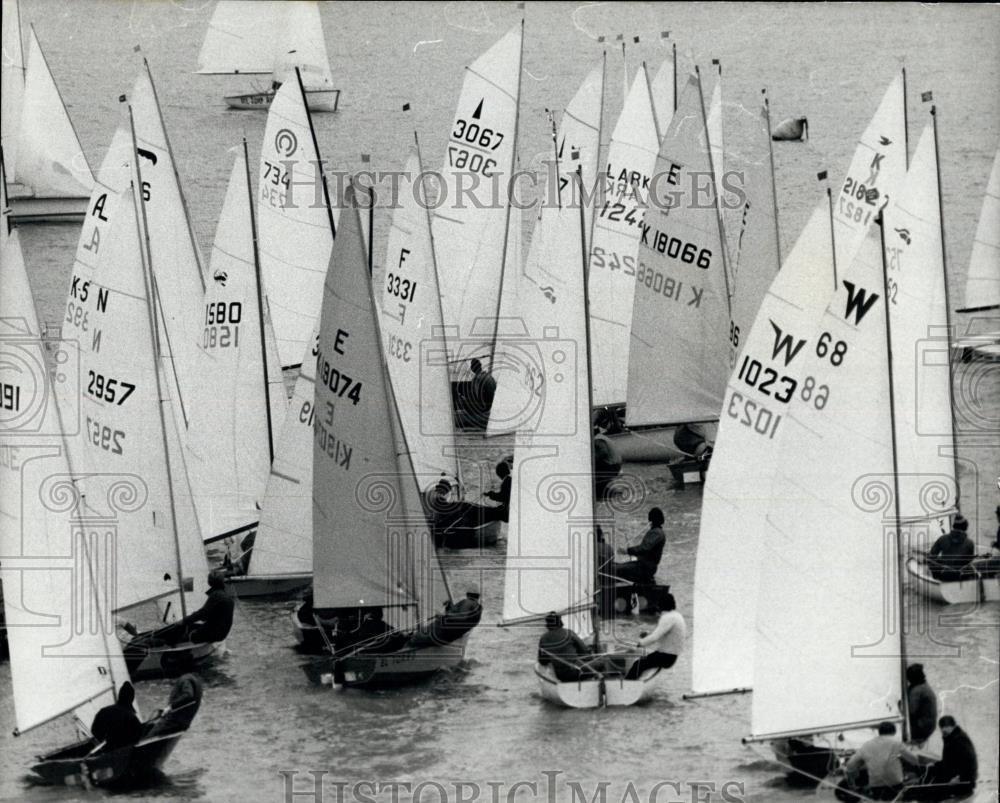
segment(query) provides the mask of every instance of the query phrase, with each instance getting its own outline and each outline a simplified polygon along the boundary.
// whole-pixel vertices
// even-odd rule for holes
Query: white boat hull
[[[237,597],[243,599],[263,597],[282,597],[291,595],[309,586],[312,582],[312,573],[304,574],[260,576],[242,575],[231,576],[227,578],[227,584]]]
[[[36,196],[27,191],[21,193],[15,192],[16,185],[11,190],[9,198],[11,220],[18,225],[33,223],[79,223],[84,220],[90,197],[44,197]]]
[[[622,707],[634,705],[647,697],[653,680],[659,673],[659,669],[649,669],[636,680],[627,680],[622,677],[613,677],[566,682],[557,679],[551,667],[536,664],[535,671],[542,697],[548,701],[569,708],[594,708],[610,706]]]
[[[914,557],[909,557],[906,561],[906,569],[910,580],[921,595],[940,603],[951,604],[976,603],[980,597],[980,581],[978,577],[957,581],[942,581],[935,579],[925,565]]]
[[[237,110],[268,110],[274,98],[275,92],[271,90],[252,92],[231,96],[225,96],[224,99],[228,107]],[[308,109],[313,112],[336,112],[339,104],[340,89],[331,90],[305,90]]]

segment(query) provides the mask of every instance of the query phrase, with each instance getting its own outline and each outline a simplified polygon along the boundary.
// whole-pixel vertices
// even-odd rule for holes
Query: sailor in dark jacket
[[[935,730],[937,719],[937,699],[935,694],[928,683],[924,673],[922,664],[916,663],[907,667],[906,674],[908,707],[910,730],[910,742],[921,743],[928,739]]]
[[[959,727],[952,716],[947,715],[940,717],[939,724],[943,738],[942,759],[931,766],[928,776],[928,782],[939,784],[949,784],[949,795],[970,794],[975,788],[978,772],[977,758],[972,742],[964,730]]]
[[[104,742],[104,750],[112,750],[136,744],[140,739],[142,732],[142,726],[134,710],[134,687],[127,681],[119,688],[116,702],[100,709],[97,713],[90,728],[93,738],[98,742]]]
[[[183,619],[182,623],[189,628],[189,639],[194,643],[204,643],[219,642],[225,639],[232,627],[235,605],[235,600],[232,594],[227,588],[222,575],[214,573],[208,577],[209,587],[206,600],[203,606]]]
[[[621,579],[633,583],[648,583],[653,582],[662,554],[665,544],[665,535],[662,529],[665,518],[661,508],[655,507],[650,509],[648,517],[651,526],[639,545],[627,548],[624,552],[635,559],[627,562],[615,564],[615,574]]]

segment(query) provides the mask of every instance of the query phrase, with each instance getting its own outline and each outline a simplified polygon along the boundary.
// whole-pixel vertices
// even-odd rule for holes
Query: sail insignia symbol
[[[296,134],[287,128],[282,128],[277,132],[274,142],[275,148],[278,153],[286,157],[291,157],[296,151],[298,146]]]
[[[137,151],[138,155],[145,158],[151,162],[155,166],[157,163],[157,157],[155,153],[151,151],[141,148],[137,147]]]
[[[880,143],[883,147],[892,144],[892,141],[887,137],[883,135],[880,135]]]
[[[894,229],[899,236],[907,245],[911,245],[911,236],[909,230],[905,228],[896,228]]]
[[[543,286],[539,288],[551,303],[556,303],[556,298],[553,286]]]
[[[213,275],[213,279],[222,286],[225,287],[228,276],[226,272],[220,269],[216,271]]]

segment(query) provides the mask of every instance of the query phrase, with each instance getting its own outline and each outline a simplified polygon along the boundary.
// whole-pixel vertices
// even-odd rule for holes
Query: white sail
[[[288,2],[284,0],[219,0],[209,22],[208,30],[198,57],[198,73],[205,74],[230,73],[248,73],[267,74],[273,71],[276,41],[283,38]]]
[[[744,339],[748,336],[764,297],[780,266],[770,133],[767,108],[763,104],[755,113],[741,106],[733,117],[728,155],[730,169],[742,177],[742,204],[726,219],[732,258],[732,318],[730,326],[730,368],[734,368]],[[722,197],[735,198],[733,192]]]
[[[874,116],[859,141],[846,177],[834,199],[833,215],[837,270],[841,273],[847,270],[865,238],[867,231],[888,198],[893,198],[905,176],[907,163],[905,94],[902,72],[890,84]]]
[[[19,4],[17,0],[2,0],[2,52],[0,52],[0,143],[3,149],[8,181],[13,182],[16,174],[17,158],[20,135],[20,118],[23,105],[25,64],[23,54],[20,25]]]
[[[628,375],[629,339],[633,317],[633,303],[639,263],[638,255],[643,213],[660,145],[646,72],[644,64],[637,74],[613,133],[602,178],[604,195],[596,197],[599,208],[595,217],[590,258],[589,293],[593,302],[590,312],[592,339],[593,401],[598,406],[623,402]]]
[[[933,364],[927,357],[934,338],[947,337],[949,320],[942,239],[937,164],[933,127],[929,124],[924,129],[902,187],[885,212],[886,257],[892,355],[900,515],[905,519],[934,520],[930,531],[936,534],[949,526],[949,514],[956,510],[958,489],[955,468],[950,371],[947,365]]]
[[[824,199],[814,211],[766,295],[751,328],[741,334],[742,364],[730,375],[703,497],[694,584],[694,620],[698,623],[693,636],[692,687],[696,693],[705,694],[752,687],[755,675],[754,658],[760,549],[770,525],[766,521],[780,441],[773,419],[784,414],[797,388],[798,378],[781,379],[799,355],[798,337],[819,319],[831,291],[829,279],[833,261],[828,204]],[[773,376],[770,387],[760,388]]]
[[[703,178],[711,175],[703,102],[697,77],[691,75],[681,96],[679,107],[664,138],[656,164],[659,184],[639,227],[641,231],[627,371],[628,385],[626,420],[631,425],[675,423],[718,419],[729,369],[728,356],[730,305],[723,240],[714,197],[714,185]]]
[[[333,80],[326,48],[318,2],[299,1],[285,3],[284,34],[274,57],[273,80],[282,83],[295,80],[295,68],[299,67],[304,88],[308,90],[333,88]]]
[[[442,474],[456,482],[460,476],[454,433],[451,392],[434,250],[428,210],[411,191],[405,191],[393,213],[387,248],[383,283],[380,289],[380,318],[386,362],[398,405],[399,416],[419,488],[424,490],[433,485]],[[418,151],[412,146],[404,170],[406,175],[417,176],[423,172]]]
[[[719,67],[717,78],[707,112],[707,134],[711,149],[712,163],[715,178],[716,198],[723,198],[723,186],[725,143],[724,135],[722,89],[721,67]],[[665,130],[661,133],[666,134]]]
[[[842,270],[837,288],[817,325],[788,333],[804,341],[797,356],[780,374],[798,381],[787,409],[772,402],[753,411],[755,424],[768,411],[768,427],[780,441],[766,534],[761,544],[751,731],[757,740],[783,734],[829,732],[901,719],[902,686],[898,559],[893,531],[893,455],[882,255],[877,231],[870,232],[853,262]],[[859,405],[857,393],[863,386],[866,402]]]
[[[663,61],[653,78],[650,85],[650,90],[657,128],[661,136],[667,131],[673,116],[677,101],[676,96],[675,57],[671,56]]]
[[[56,405],[17,232],[4,241],[0,257],[0,334],[4,354],[0,362],[0,379],[6,399],[0,414],[0,447],[8,457],[0,462],[0,567],[17,727],[21,733],[72,711],[88,726],[98,708],[113,701],[117,686],[129,677],[95,577],[99,567],[79,525],[80,499],[71,474]]]
[[[405,558],[405,528],[392,525],[407,521],[404,483],[413,483],[412,474],[404,475],[399,470],[388,379],[381,351],[371,285],[357,210],[352,208],[342,218],[324,288],[318,347],[313,450],[313,545],[315,606],[319,608],[374,606],[417,606],[420,601],[411,566]],[[349,189],[344,196],[350,204],[352,193]]]
[[[165,329],[160,334],[160,344],[166,361],[167,377],[173,388],[175,412],[181,425],[181,438],[185,437],[195,390],[205,379],[199,373],[199,342],[202,332],[204,282],[200,252],[191,224],[178,174],[161,114],[156,92],[148,66],[144,65],[129,96],[139,161],[138,168],[143,185],[152,270],[156,285],[159,315]]]
[[[266,338],[261,326],[270,326],[262,314],[263,300],[258,287],[247,166],[241,155],[235,160],[219,220],[210,263],[211,282],[204,295],[199,374],[207,379],[196,390],[187,441],[187,461],[203,536],[207,540],[247,530],[259,521],[259,507],[271,465],[272,432],[277,432],[282,424],[286,399],[284,389],[269,384],[268,375],[280,374],[276,353],[266,354]]]
[[[35,196],[50,197],[87,197],[93,188],[94,179],[82,147],[68,115],[32,27],[30,31],[25,76],[23,103],[20,116],[20,135],[17,147],[16,180],[30,186]]]
[[[492,354],[510,209],[506,186],[513,173],[519,97],[523,30],[520,24],[467,68],[454,121],[450,128],[440,190],[447,195],[436,210],[433,222],[444,318],[448,331],[450,358],[459,359],[460,346],[462,359]],[[460,202],[456,195],[460,186],[466,190]]]
[[[300,355],[301,367],[284,420],[275,441],[275,452],[261,507],[260,520],[247,575],[257,577],[290,574],[309,574],[313,571],[312,546],[313,431],[315,391],[314,386],[318,332],[313,333],[304,354]]]
[[[503,619],[540,618],[550,611],[572,611],[565,624],[583,638],[594,632],[590,608],[594,591],[594,523],[587,357],[583,247],[579,207],[568,205],[563,208],[544,208],[539,225],[546,233],[536,232],[520,284],[521,313],[530,339],[539,346],[536,361],[525,363],[520,382],[537,400],[516,432],[511,503],[504,587]]]
[[[307,109],[297,81],[289,81],[278,90],[270,107],[263,141],[258,182],[258,212],[261,266],[282,367],[297,365],[310,342],[309,337],[317,323],[322,295],[322,288],[333,242],[333,229],[339,217],[339,207],[328,208]]]
[[[1000,306],[1000,149],[994,160],[973,243],[966,282],[964,310],[989,309]]]

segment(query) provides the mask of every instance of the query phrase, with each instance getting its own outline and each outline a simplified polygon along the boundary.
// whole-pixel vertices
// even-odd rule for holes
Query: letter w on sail
[[[849,321],[853,312],[854,315],[854,325],[858,326],[869,310],[879,297],[878,293],[873,293],[869,295],[865,288],[858,288],[851,282],[843,279],[843,284],[847,291],[847,300],[844,318]]]
[[[774,331],[774,345],[772,353],[772,359],[776,360],[781,352],[784,352],[784,363],[787,367],[804,345],[806,341],[803,339],[794,339],[792,335],[784,333],[780,327],[772,320],[769,319]]]

